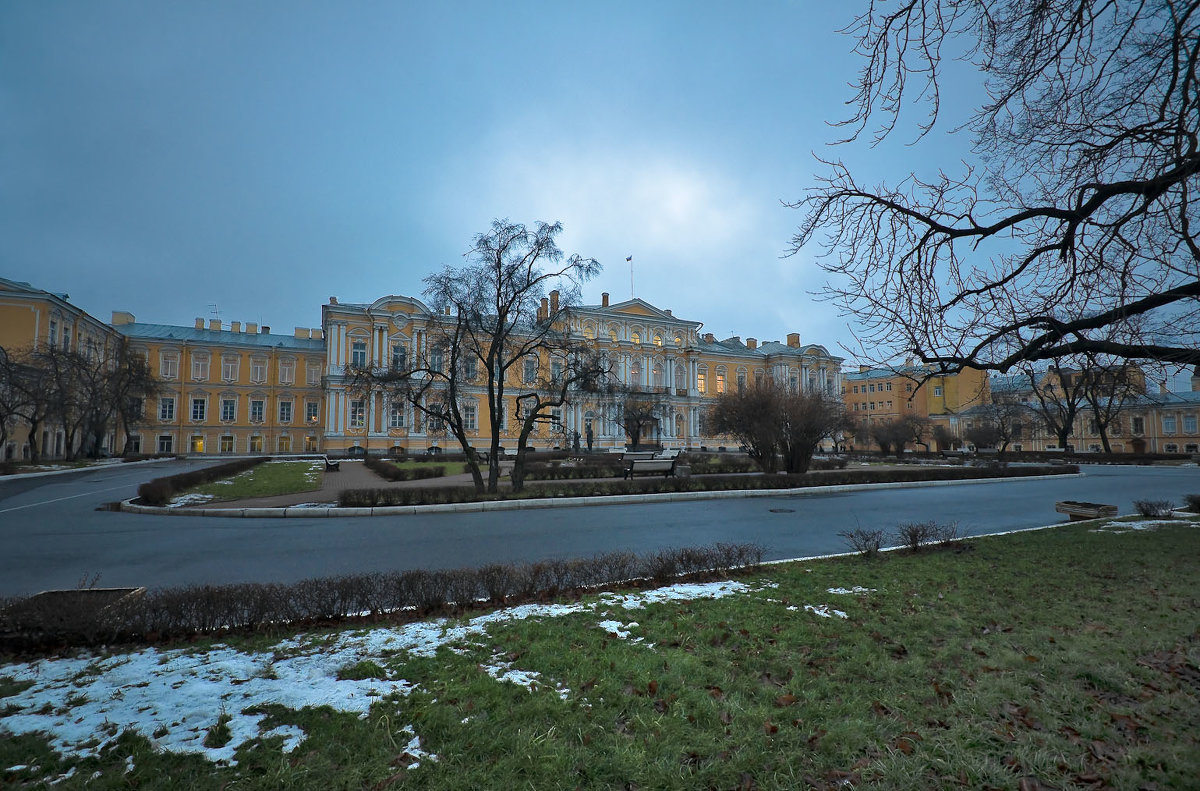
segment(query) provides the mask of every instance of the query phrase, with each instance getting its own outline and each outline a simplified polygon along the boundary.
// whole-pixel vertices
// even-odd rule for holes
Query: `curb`
[[[544,509],[612,505],[769,497],[798,497],[885,489],[916,488],[1086,477],[1082,473],[936,481],[892,482],[868,484],[849,484],[788,489],[737,490],[706,492],[674,492],[637,495],[612,495],[515,500],[503,500],[468,503],[341,508],[337,507],[203,508],[185,507],[175,508],[141,505],[128,500],[120,502],[120,511],[156,515],[243,518],[328,518],[460,513]]]

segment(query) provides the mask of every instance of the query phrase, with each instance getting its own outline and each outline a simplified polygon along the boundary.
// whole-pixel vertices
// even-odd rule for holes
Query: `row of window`
[[[886,383],[855,385],[851,385],[851,392],[855,394],[862,393],[875,393],[878,386],[878,392],[891,392],[893,389],[891,381]],[[941,386],[934,386],[934,395],[939,397],[942,393]],[[905,392],[912,392],[913,388],[912,383],[905,383]]]
[[[160,357],[160,379],[173,380],[178,378],[180,357],[177,352],[161,352]],[[195,381],[208,381],[210,377],[210,356],[206,354],[194,354],[191,363],[191,379]],[[235,382],[240,379],[241,357],[223,356],[221,360],[221,380],[227,382]],[[296,361],[285,359],[277,363],[277,376],[278,384],[291,385],[295,383]],[[250,358],[250,382],[256,384],[266,383],[267,379],[268,362],[266,358]],[[310,386],[319,386],[321,382],[320,364],[309,362],[306,368],[306,383]]]
[[[159,422],[174,422],[176,418],[176,398],[172,396],[159,398],[158,409]],[[219,403],[219,419],[223,422],[232,422],[237,420],[238,398],[220,398]],[[190,420],[194,422],[204,422],[208,417],[208,397],[193,397],[190,402]],[[252,398],[249,402],[249,422],[254,423],[262,423],[265,418],[266,399]],[[293,419],[294,401],[281,399],[278,403],[278,423],[291,423]],[[319,420],[319,403],[307,400],[304,404],[304,422],[310,424],[316,424]]]
[[[226,434],[218,438],[218,453],[231,454],[239,451],[235,436]],[[157,453],[168,454],[175,452],[175,437],[171,434],[160,434],[157,439]],[[206,437],[202,435],[194,435],[187,438],[187,449],[189,453],[205,453],[207,449]],[[245,453],[265,453],[264,436],[255,435],[247,438]],[[288,435],[282,435],[276,438],[274,452],[287,453],[294,451],[292,437]],[[303,438],[303,451],[308,452],[316,452],[319,446],[317,437],[312,434]],[[136,438],[137,451],[140,452],[140,438]]]

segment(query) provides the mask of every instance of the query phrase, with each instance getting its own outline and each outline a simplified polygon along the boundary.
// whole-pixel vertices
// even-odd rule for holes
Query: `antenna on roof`
[[[214,302],[215,303],[208,303],[210,310],[210,314],[215,318],[219,320],[220,318],[220,313],[218,305]]]
[[[625,260],[630,263],[630,272],[631,294],[631,299],[635,298],[634,284],[634,280],[633,257],[631,253]]]

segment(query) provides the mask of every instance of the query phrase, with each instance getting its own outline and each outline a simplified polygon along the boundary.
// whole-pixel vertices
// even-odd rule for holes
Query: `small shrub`
[[[896,538],[899,544],[907,548],[911,551],[917,551],[923,546],[936,540],[939,528],[935,522],[910,522],[902,523],[897,527]]]
[[[871,557],[878,553],[882,546],[885,533],[881,530],[870,530],[859,527],[853,530],[839,532],[838,536],[843,538],[853,551],[857,552],[865,557]]]
[[[1134,507],[1140,516],[1147,517],[1165,517],[1170,516],[1174,506],[1172,502],[1168,500],[1151,500],[1142,499],[1134,501]]]

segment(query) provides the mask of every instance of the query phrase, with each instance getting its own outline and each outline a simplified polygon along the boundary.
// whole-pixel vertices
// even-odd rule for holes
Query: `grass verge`
[[[268,462],[231,477],[205,484],[189,490],[183,494],[210,495],[214,502],[288,494],[316,490],[321,487],[324,466],[323,461],[307,461]]]
[[[104,720],[94,722],[101,745],[90,757],[63,758],[45,736],[23,731],[0,742],[3,781],[18,787],[64,777],[55,788],[152,786],[158,788],[861,788],[1189,788],[1200,775],[1200,604],[1194,582],[1200,572],[1200,524],[1178,520],[1139,529],[1084,523],[909,552],[781,565],[747,579],[751,589],[720,599],[667,601],[634,609],[638,597],[585,597],[549,617],[490,617],[432,624],[435,646],[388,629],[304,634],[276,644],[246,637],[231,645],[162,653],[165,661],[190,663],[200,684],[208,683],[222,651],[244,651],[222,666],[239,670],[230,690],[259,685],[268,671],[290,690],[294,661],[331,702],[362,695],[362,716],[330,705],[290,708],[284,703],[211,708],[209,720],[189,727],[228,729],[228,765],[159,748],[181,715],[164,710],[159,738],[130,729],[106,736]],[[45,702],[29,696],[15,666],[0,668],[10,720]],[[101,683],[124,661],[118,657],[90,667],[75,684]],[[345,664],[314,675],[314,660],[342,649]],[[132,696],[142,676],[130,673],[130,686],[109,691]]]

